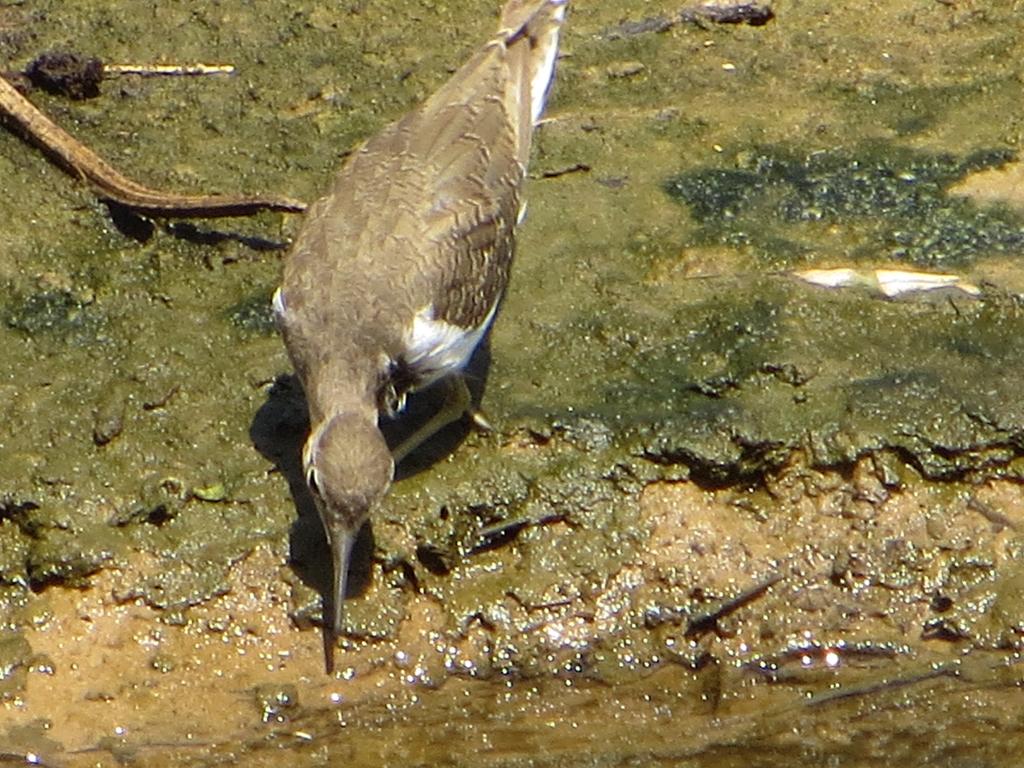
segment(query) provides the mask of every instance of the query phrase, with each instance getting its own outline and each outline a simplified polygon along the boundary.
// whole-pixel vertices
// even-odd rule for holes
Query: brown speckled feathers
[[[333,618],[328,622],[327,669],[333,669],[333,640],[342,630],[348,561],[356,533],[390,488],[395,464],[406,452],[470,408],[470,397],[460,373],[494,316],[507,283],[531,139],[552,78],[560,28],[567,0],[510,0],[503,12],[498,36],[483,46],[425,103],[372,138],[352,154],[337,175],[326,196],[310,207],[285,266],[282,286],[275,297],[275,309],[284,339],[309,404],[311,430],[303,451],[303,468],[331,546],[334,567]],[[400,411],[406,391],[445,378],[454,397],[400,446],[388,446],[378,426],[379,414]]]
[[[311,207],[286,265],[281,297],[285,337],[301,375],[310,372],[325,338],[362,349],[379,349],[388,360],[401,359],[407,327],[420,309],[433,305],[435,318],[469,330],[482,324],[505,289],[513,250],[513,237],[534,123],[548,86],[563,3],[549,2],[512,2],[504,10],[500,35],[477,52],[445,85],[418,108],[371,139],[351,156],[334,180],[328,195]],[[539,46],[549,46],[551,53],[538,55]],[[337,351],[350,356],[356,350],[341,348]],[[538,76],[538,67],[545,65],[549,71]]]

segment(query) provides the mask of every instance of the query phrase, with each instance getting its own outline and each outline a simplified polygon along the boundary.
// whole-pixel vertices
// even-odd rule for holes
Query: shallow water
[[[784,5],[764,27],[683,22],[657,33],[622,24],[679,10],[669,3],[576,1],[568,26],[549,118],[537,141],[514,281],[475,381],[497,433],[450,432],[413,458],[362,542],[338,679],[325,678],[317,623],[327,570],[319,526],[295,470],[305,419],[268,303],[295,219],[276,214],[183,227],[126,222],[8,133],[0,134],[0,338],[3,348],[0,454],[0,752],[40,754],[55,764],[186,764],[308,762],[530,765],[890,764],[896,760],[1009,766],[1020,749],[1017,649],[1024,631],[1021,360],[1021,195],[1012,181],[1023,122],[1020,18],[1014,5],[892,3],[855,11],[817,2]],[[351,146],[425,97],[494,26],[496,3],[244,3],[229,0],[206,10],[188,4],[28,3],[0,8],[0,55],[19,68],[41,50],[71,46],[110,61],[234,63],[232,78],[107,79],[101,98],[80,103],[33,93],[39,105],[125,171],[153,185],[208,192],[267,191],[312,199]],[[893,267],[955,274],[979,289],[885,299],[869,286],[830,290],[800,281],[796,269]]]

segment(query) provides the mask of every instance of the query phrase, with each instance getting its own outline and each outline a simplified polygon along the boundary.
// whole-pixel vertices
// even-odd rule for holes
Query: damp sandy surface
[[[358,548],[337,677],[324,676],[319,597],[328,579],[322,533],[296,467],[306,419],[282,346],[269,323],[269,300],[295,220],[278,214],[186,226],[146,223],[111,211],[8,133],[0,134],[0,424],[0,751],[57,765],[323,764],[661,765],[973,763],[1011,766],[1021,747],[1019,647],[1024,626],[1022,334],[1020,256],[1024,243],[1016,165],[1023,121],[1020,20],[1012,4],[780,4],[764,27],[676,19],[674,4],[576,2],[565,35],[556,91],[536,146],[514,283],[473,379],[496,433],[448,432],[412,458]],[[34,92],[32,100],[125,171],[155,186],[202,192],[266,191],[312,199],[351,146],[421,100],[493,29],[497,4],[466,0],[450,3],[222,3],[210,8],[42,2],[0,7],[0,57],[16,69],[44,49],[73,47],[108,61],[234,63],[235,78],[108,79],[99,98],[81,103]],[[829,290],[800,281],[797,270],[841,268],[953,273],[981,291],[881,297],[868,286]],[[413,418],[430,410],[430,393],[413,406]]]
[[[751,494],[702,488],[687,481],[648,484],[639,502],[650,555],[625,568],[598,592],[531,612],[553,670],[528,674],[488,675],[488,648],[444,633],[440,610],[424,598],[413,599],[398,633],[384,642],[350,647],[336,680],[323,676],[313,632],[297,632],[283,609],[279,555],[260,547],[233,572],[230,593],[194,609],[187,626],[169,626],[153,610],[109,599],[123,573],[105,569],[84,594],[51,589],[37,629],[25,633],[37,655],[24,689],[7,710],[24,721],[9,730],[13,748],[40,754],[62,765],[104,765],[126,760],[141,765],[274,764],[282,758],[370,765],[401,759],[412,765],[578,764],[583,750],[588,764],[760,764],[764,751],[803,766],[834,759],[884,766],[896,758],[943,762],[965,753],[1006,765],[1021,746],[1016,695],[1024,676],[999,619],[1008,610],[1019,627],[1019,576],[1009,557],[1024,507],[1018,484],[995,483],[957,500],[923,486],[882,493],[873,471],[861,466],[852,481],[792,466],[763,491],[772,516],[754,514]],[[643,631],[619,638],[613,615],[629,606],[644,606]],[[976,601],[1008,566],[990,611],[980,609]],[[963,631],[961,642],[943,633]],[[453,752],[452,742],[474,747]],[[931,627],[926,641],[915,630]],[[610,636],[622,647],[603,647]]]

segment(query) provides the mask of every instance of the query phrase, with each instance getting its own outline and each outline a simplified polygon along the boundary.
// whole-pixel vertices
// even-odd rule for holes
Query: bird
[[[332,611],[324,610],[327,672],[333,671],[334,648],[344,632],[344,604],[350,555],[357,533],[388,492],[399,460],[441,428],[466,414],[485,424],[474,409],[462,371],[492,324],[508,284],[516,230],[525,209],[522,196],[534,129],[539,124],[553,80],[559,40],[569,0],[509,0],[501,11],[499,31],[422,104],[369,139],[343,162],[326,194],[308,208],[285,260],[281,284],[273,298],[274,311],[288,354],[308,403],[310,430],[302,451],[302,466],[330,547],[333,570]],[[400,413],[409,393],[436,383],[445,389],[444,403],[431,418],[400,444],[390,449],[380,428],[380,420]]]

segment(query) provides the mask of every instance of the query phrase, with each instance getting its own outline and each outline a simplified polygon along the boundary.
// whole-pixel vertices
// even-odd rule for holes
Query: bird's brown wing
[[[352,155],[336,177],[329,195],[311,208],[285,268],[285,299],[290,302],[289,284],[302,282],[332,296],[332,308],[321,311],[338,314],[331,322],[350,324],[348,305],[359,305],[362,316],[374,310],[365,306],[368,295],[404,296],[406,314],[433,305],[435,317],[465,328],[476,327],[485,319],[504,289],[513,248],[513,232],[519,213],[521,188],[532,135],[538,92],[542,100],[550,81],[564,0],[512,1],[505,7],[499,36],[484,46],[421,106],[374,137]]]
[[[550,84],[565,0],[513,1],[504,10],[500,35],[482,48],[420,107],[366,144],[363,157],[355,159],[353,169],[376,158],[388,158],[370,174],[392,187],[391,202],[399,206],[385,213],[390,219],[388,233],[400,243],[419,242],[409,274],[423,276],[419,284],[430,287],[436,317],[468,329],[478,326],[489,313],[505,288],[513,250],[513,233],[520,213],[521,193],[534,125]],[[407,211],[401,208],[402,201],[414,201]]]

